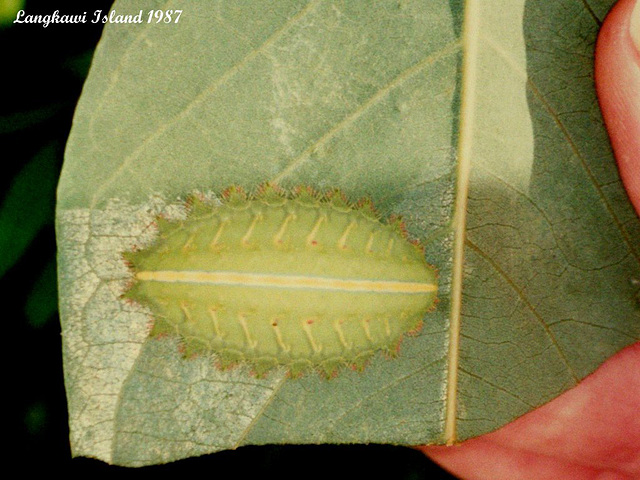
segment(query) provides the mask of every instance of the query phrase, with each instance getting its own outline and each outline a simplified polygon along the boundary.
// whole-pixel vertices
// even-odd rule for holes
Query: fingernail
[[[638,0],[631,14],[630,21],[630,34],[635,47],[637,52],[640,54],[640,0]]]

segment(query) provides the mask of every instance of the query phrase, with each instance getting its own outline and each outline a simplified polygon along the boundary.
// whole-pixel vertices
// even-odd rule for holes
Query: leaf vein
[[[518,296],[527,308],[533,315],[538,322],[556,350],[561,360],[565,365],[576,385],[579,381],[579,377],[572,367],[550,328],[524,293],[501,267],[491,258],[487,255],[475,244],[467,238],[464,243],[480,256],[490,263],[493,268],[508,284]]]
[[[285,23],[282,27],[277,30],[264,42],[258,47],[249,52],[245,57],[212,82],[174,117],[158,126],[155,131],[145,138],[136,149],[131,152],[109,178],[97,188],[91,203],[91,208],[95,207],[101,196],[120,176],[124,175],[131,164],[146,148],[170,128],[187,117],[191,112],[213,93],[237,74],[245,66],[261,54],[279,39],[305,16],[319,4],[321,0],[311,0],[305,7]]]
[[[278,175],[271,180],[274,183],[279,183],[308,160],[312,154],[346,128],[351,125],[361,117],[371,108],[377,104],[389,94],[394,89],[400,85],[427,66],[431,65],[457,52],[462,43],[458,40],[447,45],[443,48],[436,52],[428,55],[396,76],[383,87],[361,104],[353,111],[348,114],[331,128],[321,137],[309,146],[299,155],[290,161]]]
[[[591,183],[593,184],[597,194],[609,215],[622,235],[624,241],[627,245],[629,250],[633,255],[637,262],[640,263],[640,254],[624,224],[618,217],[613,207],[606,197],[601,186],[598,182],[594,174],[588,165],[585,158],[574,141],[568,129],[562,121],[559,115],[530,78],[527,83],[531,91],[547,111],[556,124],[567,141],[574,155],[578,160]]]

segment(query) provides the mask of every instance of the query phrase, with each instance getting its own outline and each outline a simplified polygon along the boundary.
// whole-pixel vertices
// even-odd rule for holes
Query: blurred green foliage
[[[48,320],[54,317],[57,312],[56,268],[56,261],[53,259],[47,263],[41,274],[36,280],[34,284],[33,289],[27,298],[25,306],[25,314],[30,326],[35,327],[41,327],[45,325]]]
[[[56,159],[57,150],[54,143],[49,143],[39,150],[14,177],[7,193],[0,207],[0,270],[0,276],[4,274],[24,253],[26,249],[45,225],[52,222],[54,211],[54,206],[51,201],[55,194],[55,189],[59,172]]]
[[[49,14],[56,10],[71,13],[87,10],[86,2],[58,1],[0,0],[0,42],[2,77],[0,93],[0,243],[0,283],[5,307],[3,318],[11,344],[21,346],[19,361],[12,362],[8,375],[14,393],[17,431],[12,437],[11,448],[17,449],[17,455],[9,460],[29,460],[23,464],[27,470],[45,466],[53,472],[70,466],[66,405],[62,372],[60,329],[57,319],[57,296],[54,223],[55,194],[66,141],[76,103],[89,67],[95,46],[101,34],[102,25],[50,25],[45,29],[40,24],[13,24],[19,9],[34,14]],[[95,1],[92,8],[109,9],[111,1]]]
[[[0,0],[0,28],[5,27],[11,24],[15,18],[18,11],[24,8],[25,0]]]
[[[34,435],[38,434],[42,431],[47,417],[46,406],[44,402],[36,402],[28,407],[25,417],[25,422],[28,432]]]

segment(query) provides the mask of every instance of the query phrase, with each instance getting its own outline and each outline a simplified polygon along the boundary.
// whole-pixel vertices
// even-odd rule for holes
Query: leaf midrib
[[[457,407],[462,295],[462,283],[465,241],[466,219],[475,115],[479,24],[479,9],[477,0],[467,0],[464,9],[462,36],[461,106],[460,111],[459,136],[457,150],[458,165],[457,170],[455,209],[453,216],[454,241],[453,256],[451,300],[447,377],[445,408],[444,441],[449,445],[455,443],[457,438]]]

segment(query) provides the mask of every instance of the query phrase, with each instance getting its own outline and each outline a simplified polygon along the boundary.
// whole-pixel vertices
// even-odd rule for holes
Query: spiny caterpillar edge
[[[150,336],[178,335],[182,340],[185,355],[215,352],[221,369],[247,362],[258,377],[280,365],[287,366],[290,377],[296,377],[307,371],[317,370],[330,378],[346,365],[360,371],[378,350],[394,357],[404,334],[416,333],[421,327],[425,313],[436,307],[437,273],[425,260],[422,246],[408,238],[403,222],[397,217],[384,225],[369,199],[351,205],[338,189],[322,195],[305,186],[288,192],[266,183],[253,195],[247,195],[240,187],[231,187],[222,194],[222,205],[213,205],[194,195],[187,200],[188,214],[185,220],[170,221],[162,217],[157,218],[158,235],[151,247],[123,254],[133,273],[133,280],[124,297],[149,307],[155,318]]]

